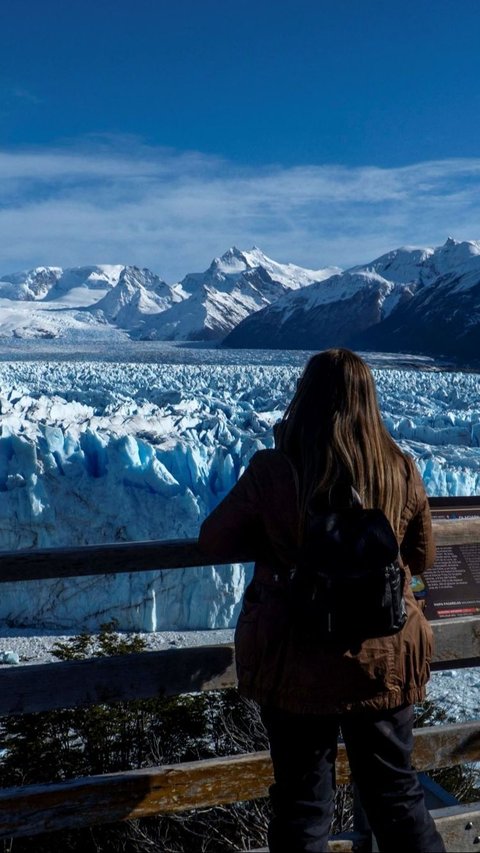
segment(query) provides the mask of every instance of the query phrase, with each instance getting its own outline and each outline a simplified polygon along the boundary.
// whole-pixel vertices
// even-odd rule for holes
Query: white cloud
[[[145,146],[137,141],[106,138],[52,150],[0,151],[0,274],[37,264],[66,265],[109,262],[134,263],[152,268],[170,282],[193,270],[200,270],[232,244],[247,248],[255,243],[276,259],[314,267],[330,264],[346,266],[369,259],[402,244],[438,245],[450,234],[459,239],[479,238],[480,159],[451,160],[420,163],[400,168],[320,166],[248,168],[194,152],[179,153]]]

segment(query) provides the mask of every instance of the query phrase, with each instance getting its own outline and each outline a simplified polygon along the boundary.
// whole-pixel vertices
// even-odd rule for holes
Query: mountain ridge
[[[53,267],[37,267],[31,270],[5,275],[0,278],[0,335],[7,338],[9,334],[20,338],[81,336],[83,323],[87,337],[93,337],[96,329],[101,337],[107,336],[106,327],[124,331],[135,340],[220,340],[248,315],[273,302],[285,292],[307,286],[316,280],[329,276],[339,268],[306,269],[292,264],[281,264],[269,258],[257,247],[243,252],[234,246],[215,259],[203,273],[189,273],[179,282],[169,285],[149,269],[125,265],[101,265],[69,268]]]
[[[478,358],[480,351],[480,241],[456,241],[450,236],[442,246],[436,248],[400,247],[364,265],[358,265],[309,288],[284,298],[243,321],[222,342],[223,346],[246,348],[322,349],[331,346],[348,346],[353,348]]]
[[[314,270],[272,260],[254,245],[249,251],[232,246],[222,255],[214,258],[204,272],[188,273],[182,280],[169,285],[150,269],[120,264],[93,265],[68,268],[42,266],[0,277],[0,338],[56,338],[67,341],[121,340],[123,335],[135,340],[205,341],[231,348],[316,349],[343,345],[357,349],[479,358],[480,348],[480,241],[458,241],[450,237],[439,247],[402,246],[369,262],[343,270],[338,267],[324,267]]]

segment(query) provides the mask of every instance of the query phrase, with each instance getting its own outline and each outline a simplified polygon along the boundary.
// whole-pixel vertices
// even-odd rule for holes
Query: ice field
[[[61,346],[55,341],[50,350],[12,347],[0,354],[0,549],[196,536],[201,519],[228,490],[255,449],[272,446],[271,427],[280,416],[310,353],[252,352],[141,344],[96,353]],[[76,632],[81,627],[94,631],[104,620],[116,617],[122,629],[145,632],[150,648],[230,640],[249,568],[228,566],[123,575],[107,578],[96,577],[3,585],[0,603],[0,648],[16,650],[22,660],[43,659],[59,634]],[[374,370],[383,415],[391,433],[416,459],[430,495],[480,494],[480,374],[448,371],[425,357],[366,355]],[[468,719],[480,716],[480,695],[477,670],[457,670],[432,675],[428,696],[440,704],[450,720]]]
[[[0,362],[0,549],[8,549],[195,537],[202,519],[229,490],[256,449],[272,446],[272,426],[281,416],[309,353],[256,353],[157,346],[148,350],[132,348],[128,360],[117,361],[112,352],[72,359],[72,354],[55,352],[56,357]],[[245,583],[245,568],[238,566],[191,569],[3,585],[0,603],[0,622],[18,626],[66,628],[79,625],[93,630],[103,621],[114,616],[122,629],[147,631],[224,628],[234,626]],[[403,448],[414,455],[430,495],[480,494],[480,375],[472,373],[441,370],[430,360],[404,358],[401,369],[392,366],[403,359],[371,356],[380,402],[387,427]]]

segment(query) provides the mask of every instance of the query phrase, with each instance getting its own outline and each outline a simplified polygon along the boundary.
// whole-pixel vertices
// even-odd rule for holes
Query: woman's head
[[[362,432],[367,424],[371,427],[381,423],[373,377],[368,366],[358,355],[347,349],[330,349],[315,355],[311,358],[298,382],[296,392],[287,410],[286,417],[287,424],[301,432],[308,441],[315,442],[318,438],[327,439],[335,433],[345,436],[350,441],[352,437]]]
[[[392,519],[392,503],[396,489],[404,472],[403,455],[386,430],[379,410],[373,376],[367,364],[351,350],[338,348],[318,353],[310,359],[297,385],[297,389],[286,411],[277,433],[277,446],[291,458],[299,474],[301,486],[301,502],[304,507],[313,494],[330,490],[337,482],[348,481],[360,493],[366,506],[380,506]]]

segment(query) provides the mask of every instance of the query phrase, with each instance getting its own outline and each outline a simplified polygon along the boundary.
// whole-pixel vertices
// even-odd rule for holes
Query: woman
[[[411,574],[420,574],[433,563],[434,551],[429,506],[421,478],[412,460],[402,453],[383,426],[371,371],[361,358],[347,349],[331,349],[311,357],[298,383],[297,390],[275,432],[276,449],[256,452],[237,484],[201,526],[200,545],[205,550],[218,554],[249,549],[256,559],[253,582],[247,587],[235,637],[239,692],[259,702],[270,743],[275,782],[270,790],[273,814],[269,829],[270,853],[318,853],[326,850],[333,809],[337,739],[341,729],[355,783],[380,850],[386,853],[434,853],[446,850],[426,807],[415,771],[411,767],[413,704],[424,699],[432,647],[431,630],[416,602],[410,586]],[[288,587],[308,510],[312,505],[335,509],[335,496],[346,483],[358,492],[365,508],[381,508],[395,530],[405,573],[406,624],[399,633],[340,648],[316,642],[291,619]]]

